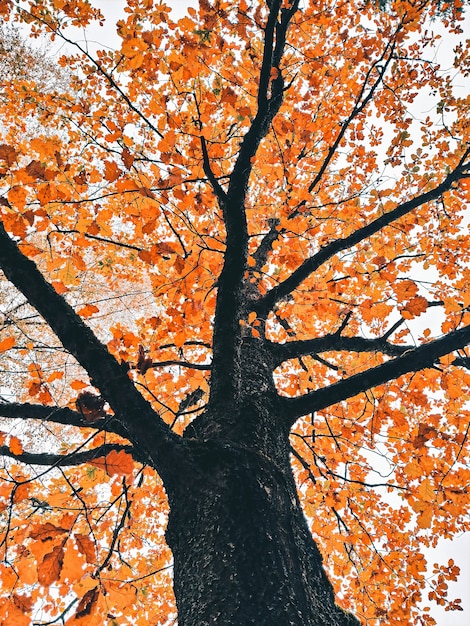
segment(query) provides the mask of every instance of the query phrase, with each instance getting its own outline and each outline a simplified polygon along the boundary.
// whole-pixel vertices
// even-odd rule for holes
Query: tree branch
[[[26,298],[45,320],[64,346],[88,373],[93,384],[100,389],[102,396],[112,408],[118,421],[123,425],[130,441],[147,454],[150,463],[159,471],[163,471],[166,465],[171,465],[170,455],[174,452],[174,445],[178,438],[168,427],[137,390],[128,376],[126,367],[121,366],[61,295],[60,296],[45,279],[34,262],[23,255],[18,246],[7,233],[0,221],[0,267],[5,275]]]
[[[398,356],[416,348],[412,345],[395,345],[388,342],[382,338],[372,339],[357,337],[342,336],[338,333],[335,333],[308,340],[300,340],[290,341],[280,344],[266,341],[268,347],[272,352],[275,367],[279,366],[284,361],[310,355],[315,355],[319,353],[330,351],[371,352],[379,352],[391,356]]]
[[[26,464],[53,467],[59,467],[74,466],[86,463],[108,455],[112,451],[124,451],[136,458],[136,451],[134,447],[129,445],[113,444],[103,444],[102,446],[81,452],[73,453],[65,455],[42,453],[30,453],[26,452],[19,454],[13,453],[8,446],[0,446],[0,456],[5,456]],[[135,460],[143,461],[140,457]]]
[[[361,89],[357,97],[352,110],[347,119],[341,123],[341,127],[337,137],[333,144],[331,145],[321,166],[307,190],[311,193],[320,181],[328,166],[335,154],[343,138],[356,116],[362,112],[372,98],[375,92],[382,82],[385,73],[392,58],[395,47],[395,42],[388,42],[380,58],[372,65],[367,73]],[[284,230],[278,227],[278,219],[275,224],[271,224],[270,230],[263,238],[256,252],[253,256],[257,261],[255,267],[251,271],[258,271],[267,260],[267,256],[271,250],[273,242],[278,239]],[[367,94],[364,94],[368,83],[374,69],[378,70],[378,76],[370,88]],[[306,200],[302,200],[293,213],[289,215],[288,219],[292,219],[298,215],[301,208],[306,205]]]
[[[367,72],[364,82],[351,112],[347,119],[341,125],[341,129],[335,141],[330,147],[326,156],[321,166],[314,179],[309,185],[308,190],[311,193],[320,181],[328,166],[336,152],[345,134],[349,128],[353,120],[363,111],[374,95],[380,85],[392,59],[397,42],[393,40],[388,42],[382,54],[378,60],[374,62]],[[370,78],[374,70],[377,70],[378,75],[367,93],[365,93]],[[401,29],[400,25],[395,33],[395,37]]]
[[[250,273],[256,272],[260,272],[262,268],[267,262],[268,256],[272,249],[273,244],[279,237],[281,231],[279,227],[280,221],[277,217],[268,219],[269,231],[265,233],[258,247],[252,256],[255,261],[255,266],[249,269]]]
[[[358,229],[346,237],[334,240],[322,248],[315,254],[307,259],[285,280],[269,291],[254,304],[253,309],[257,312],[259,317],[266,317],[269,312],[278,301],[292,292],[307,278],[323,264],[332,257],[342,251],[351,248],[365,239],[370,237],[395,221],[422,205],[438,198],[451,188],[453,184],[463,177],[470,168],[470,162],[465,162],[470,153],[470,147],[464,153],[458,165],[439,185],[427,192],[418,195],[408,201],[398,205],[395,209],[377,218],[367,225]]]
[[[66,407],[62,407],[46,406],[38,404],[22,403],[12,403],[0,400],[0,416],[8,418],[26,420],[33,419],[45,422],[49,422],[83,428],[97,429],[117,434],[125,438],[129,437],[127,432],[117,420],[107,418],[90,423],[85,421],[81,413]]]
[[[210,159],[207,147],[207,142],[204,136],[201,136],[200,138],[202,154],[203,154],[203,170],[218,200],[220,206],[223,210],[227,197],[225,192],[211,168]]]
[[[443,337],[427,343],[406,352],[394,359],[375,367],[299,397],[291,398],[285,397],[279,398],[283,406],[288,420],[292,425],[300,416],[317,411],[350,398],[375,386],[383,384],[410,372],[414,372],[431,367],[439,358],[465,346],[470,342],[470,324],[461,329],[451,332]]]
[[[285,51],[286,36],[289,24],[298,7],[298,0],[294,0],[290,9],[281,9],[282,0],[273,0],[269,5],[269,13],[265,29],[263,57],[259,80],[256,114],[241,143],[225,195],[221,204],[226,232],[226,248],[223,267],[219,276],[213,334],[213,353],[210,404],[224,405],[238,394],[238,378],[236,365],[241,338],[240,320],[243,315],[243,286],[248,250],[248,232],[245,209],[245,202],[249,179],[253,168],[253,158],[273,119],[279,110],[283,100],[284,82],[279,64]],[[209,162],[204,164],[206,176],[210,174]],[[220,190],[215,189],[215,195],[220,199],[221,195]]]
[[[175,360],[167,360],[165,361],[153,361],[149,364],[148,368],[155,368],[171,366],[175,366],[182,367],[195,370],[210,371],[213,366],[209,363],[193,363],[185,361]]]

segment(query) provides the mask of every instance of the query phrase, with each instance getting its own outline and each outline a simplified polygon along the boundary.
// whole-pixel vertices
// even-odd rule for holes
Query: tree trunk
[[[335,604],[332,587],[323,569],[321,556],[311,536],[298,499],[290,462],[289,429],[279,410],[278,397],[273,380],[273,364],[262,342],[245,340],[242,347],[238,404],[229,415],[212,410],[194,421],[186,434],[187,449],[170,482],[166,485],[170,506],[167,540],[174,556],[174,589],[177,601],[179,626],[248,626],[356,626],[358,621]]]
[[[170,491],[170,517],[166,537],[174,556],[174,588],[177,601],[179,626],[207,626],[216,624],[227,626],[268,625],[275,626],[352,626],[359,622],[335,605],[333,592],[322,566],[321,555],[311,537],[297,497],[293,478],[289,465],[280,468],[260,453],[209,442],[201,445],[196,463],[189,464],[181,474],[180,478]]]

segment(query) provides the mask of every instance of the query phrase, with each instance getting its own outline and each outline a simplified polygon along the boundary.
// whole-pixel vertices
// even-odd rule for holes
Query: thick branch
[[[135,450],[133,446],[117,444],[103,444],[102,446],[81,452],[73,453],[65,455],[44,453],[30,453],[26,452],[19,454],[14,454],[8,446],[0,446],[0,456],[6,456],[25,464],[52,467],[76,466],[104,457],[113,451],[124,451],[135,457]]]
[[[267,263],[268,256],[272,249],[273,244],[279,237],[280,233],[280,229],[279,225],[280,221],[278,218],[270,218],[268,222],[270,229],[263,237],[258,247],[252,256],[255,261],[255,267],[250,268],[250,272],[261,272],[262,267]]]
[[[99,388],[103,397],[109,404],[127,432],[127,436],[133,443],[147,454],[150,463],[161,471],[167,463],[171,462],[168,456],[172,451],[170,444],[178,439],[135,388],[128,376],[126,368],[121,366],[61,295],[56,292],[39,271],[35,263],[22,254],[18,246],[9,236],[0,221],[0,266],[6,276],[42,316],[60,340],[65,349],[71,353],[88,373],[94,385]]]
[[[282,0],[273,0],[266,25],[262,65],[260,72],[258,91],[258,109],[255,117],[241,144],[237,159],[231,176],[227,194],[230,200],[239,201],[245,197],[247,185],[252,169],[252,160],[262,139],[266,136],[272,121],[282,105],[284,90],[284,82],[280,66],[285,49],[287,32],[291,21],[298,8],[298,0],[294,1],[290,9],[280,9]]]
[[[265,317],[278,301],[292,292],[306,279],[323,264],[332,257],[342,251],[351,248],[422,205],[438,198],[451,188],[453,184],[463,177],[470,167],[470,163],[464,163],[470,152],[470,148],[464,154],[458,166],[438,185],[433,189],[419,195],[408,201],[398,205],[395,209],[381,216],[365,226],[356,230],[345,238],[334,240],[322,248],[315,254],[304,261],[289,277],[260,298],[254,307],[260,317]]]
[[[206,176],[218,200],[220,206],[223,210],[225,202],[227,197],[225,192],[211,168],[210,159],[207,147],[207,143],[205,137],[201,136],[200,140],[201,144],[201,148],[203,156],[203,169]]]
[[[441,357],[464,347],[470,343],[470,324],[461,329],[452,332],[443,337],[417,347],[392,360],[328,386],[295,398],[280,398],[283,404],[290,423],[294,423],[296,419],[308,413],[317,411],[352,397],[371,388],[397,378],[407,373],[414,372],[431,367]]]
[[[33,419],[41,421],[73,426],[80,428],[87,428],[103,430],[107,432],[112,432],[125,438],[128,436],[126,431],[118,421],[114,419],[103,419],[93,423],[87,423],[79,412],[66,407],[57,407],[26,403],[13,403],[0,401],[0,416],[2,417],[25,420]]]
[[[241,337],[240,320],[243,314],[243,285],[248,249],[248,232],[245,209],[245,202],[249,179],[253,168],[252,160],[274,117],[278,112],[283,100],[284,83],[281,70],[278,66],[284,53],[287,30],[293,15],[297,9],[298,1],[294,1],[290,9],[281,9],[282,0],[273,0],[270,4],[268,17],[265,29],[263,58],[259,79],[257,112],[248,131],[242,140],[225,195],[216,187],[215,191],[222,209],[226,233],[226,248],[223,267],[219,276],[216,307],[214,320],[212,376],[210,403],[223,405],[237,396],[238,390],[237,364]],[[205,174],[210,176],[210,166],[206,154],[203,154]],[[271,72],[275,68],[275,75]]]
[[[460,366],[470,370],[470,358],[461,356],[455,359],[452,363],[453,366]]]
[[[279,366],[284,361],[310,355],[315,355],[319,353],[330,351],[371,352],[379,352],[391,356],[400,356],[406,352],[414,349],[414,346],[408,345],[394,345],[380,338],[374,339],[368,339],[360,337],[341,336],[338,332],[321,337],[308,340],[291,341],[281,344],[267,342],[269,348],[272,354],[275,367]]]

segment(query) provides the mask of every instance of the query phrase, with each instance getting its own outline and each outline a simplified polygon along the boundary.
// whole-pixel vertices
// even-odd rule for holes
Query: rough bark
[[[217,624],[244,626],[248,624],[286,626],[352,626],[360,623],[335,605],[333,591],[324,571],[320,554],[310,534],[296,495],[294,482],[287,463],[281,469],[259,453],[208,441],[201,446],[199,457],[187,467],[192,470],[190,476],[185,473],[169,492],[171,509],[166,537],[174,558],[174,587],[178,610],[178,625],[183,626],[201,626]]]
[[[260,342],[245,341],[242,350],[243,392],[231,415],[208,415],[196,421],[186,440],[187,456],[173,479],[166,485],[170,503],[170,516],[166,536],[174,558],[174,586],[178,610],[178,625],[183,626],[269,624],[279,626],[353,626],[359,622],[336,605],[332,588],[323,569],[321,556],[311,536],[298,499],[289,457],[289,437],[285,418],[279,410],[279,403],[272,379],[271,363]],[[210,432],[209,424],[218,424],[219,428]]]

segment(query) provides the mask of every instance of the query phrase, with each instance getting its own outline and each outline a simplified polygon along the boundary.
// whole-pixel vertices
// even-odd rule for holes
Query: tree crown
[[[2,266],[0,351],[3,385],[15,400],[0,403],[4,426],[0,438],[5,461],[0,482],[2,584],[14,593],[0,605],[0,620],[12,615],[25,625],[43,597],[43,614],[113,624],[125,614],[131,623],[162,623],[174,612],[169,585],[169,552],[156,525],[166,510],[163,485],[186,440],[212,437],[229,442],[236,418],[226,416],[236,406],[242,414],[247,393],[263,402],[273,390],[247,379],[244,360],[253,346],[263,351],[276,387],[276,407],[290,432],[294,466],[305,510],[344,602],[372,625],[391,615],[396,623],[434,624],[428,612],[416,608],[423,598],[457,609],[445,590],[459,568],[450,562],[427,574],[423,548],[468,529],[469,356],[470,318],[468,209],[470,176],[469,97],[457,88],[461,76],[468,79],[469,41],[455,45],[452,74],[434,61],[438,4],[396,0],[384,12],[369,2],[205,0],[177,21],[163,2],[131,0],[116,25],[118,47],[98,49],[72,29],[105,20],[92,2],[44,0],[1,5],[2,16],[28,24],[32,36],[46,34],[67,47],[58,62],[67,77],[40,57],[42,72],[15,70],[8,47],[0,46],[0,63],[9,63],[8,82],[1,81],[0,193]],[[438,28],[461,33],[461,3],[446,4]]]

